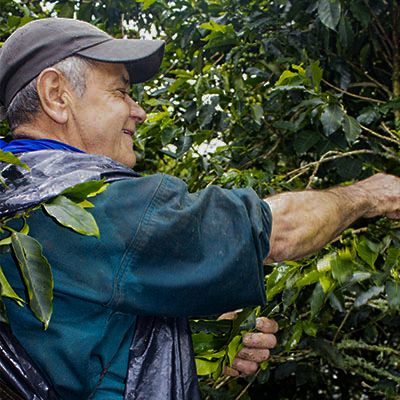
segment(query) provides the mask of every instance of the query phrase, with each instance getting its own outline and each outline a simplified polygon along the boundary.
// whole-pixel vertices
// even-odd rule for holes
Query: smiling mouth
[[[122,131],[123,133],[132,137],[134,134],[135,133],[129,130],[123,129]]]

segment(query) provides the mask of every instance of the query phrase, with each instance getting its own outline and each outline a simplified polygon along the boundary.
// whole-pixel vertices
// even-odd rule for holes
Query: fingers
[[[250,332],[252,333],[245,333],[243,336],[243,343],[245,347],[255,348],[262,349],[269,349],[274,348],[277,342],[275,335],[267,333],[256,333]]]
[[[257,319],[256,324],[256,329],[260,332],[248,332],[243,335],[243,342],[244,346],[249,348],[264,349],[269,349],[274,348],[277,342],[274,333],[278,332],[278,325],[275,320],[262,317]]]
[[[259,331],[266,333],[275,333],[278,331],[279,327],[277,323],[274,319],[269,319],[265,317],[261,317],[256,319],[256,329]]]
[[[235,311],[223,314],[216,319],[219,320],[232,320],[237,318],[237,314],[242,311],[244,310],[240,309]]]
[[[255,348],[243,347],[239,352],[236,357],[243,359],[256,362],[257,363],[261,363],[265,361],[269,358],[270,353],[268,349],[264,348],[260,349]]]
[[[224,370],[224,374],[230,376],[237,376],[241,375],[244,376],[251,375],[255,373],[256,373],[259,364],[253,361],[251,361],[239,358],[235,358],[232,363],[232,367],[226,366]]]
[[[396,220],[400,219],[400,210],[396,210],[398,211],[394,211],[387,214],[387,217],[390,219],[398,219]]]
[[[227,376],[236,377],[240,375],[239,371],[236,370],[226,365],[224,368],[223,373],[223,374]]]
[[[245,376],[254,374],[257,370],[260,364],[268,359],[270,355],[269,349],[274,348],[277,342],[275,334],[278,330],[278,325],[275,320],[262,317],[256,319],[256,328],[259,332],[248,332],[243,335],[243,342],[244,346],[238,353],[232,363],[232,366],[225,366],[223,373],[226,375],[235,377],[240,375]]]

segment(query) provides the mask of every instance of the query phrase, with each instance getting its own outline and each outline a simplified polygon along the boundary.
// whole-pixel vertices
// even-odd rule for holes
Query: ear
[[[61,73],[61,72],[53,68],[47,68],[42,71],[38,77],[37,86],[37,90],[39,98],[43,110],[55,123],[64,124],[68,121],[69,110],[69,106],[72,99],[70,89],[66,79]]]

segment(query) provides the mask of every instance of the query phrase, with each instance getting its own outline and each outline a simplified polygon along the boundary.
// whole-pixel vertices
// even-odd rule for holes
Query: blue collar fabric
[[[63,150],[82,153],[86,153],[79,149],[61,142],[49,139],[28,139],[14,140],[8,143],[0,139],[0,148],[3,152],[20,153],[42,150]]]

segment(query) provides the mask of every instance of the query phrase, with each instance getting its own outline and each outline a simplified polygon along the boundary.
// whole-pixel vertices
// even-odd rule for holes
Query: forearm
[[[338,236],[345,229],[360,217],[370,217],[385,213],[396,213],[400,206],[400,179],[387,175],[379,174],[373,177],[350,186],[318,191],[289,192],[276,195],[266,199],[271,208],[273,220],[271,236],[271,251],[265,261],[269,263],[297,259],[313,253]]]

